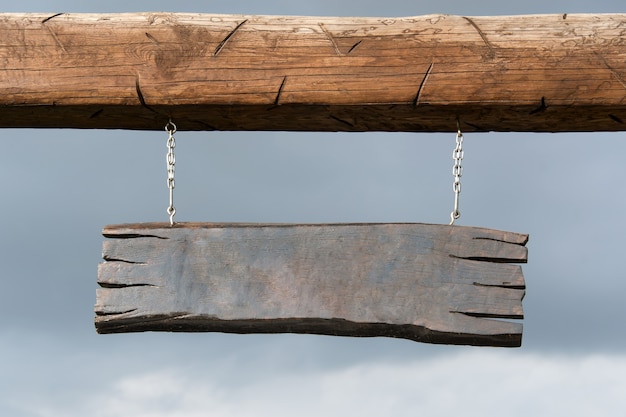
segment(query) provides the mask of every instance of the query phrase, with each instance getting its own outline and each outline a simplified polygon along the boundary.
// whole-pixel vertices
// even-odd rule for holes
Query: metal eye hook
[[[455,210],[451,212],[450,217],[451,219],[449,225],[454,225],[455,220],[459,218],[460,218],[460,211],[456,210]]]
[[[177,129],[176,125],[169,119],[168,123],[165,126],[165,131],[172,134],[176,133]]]

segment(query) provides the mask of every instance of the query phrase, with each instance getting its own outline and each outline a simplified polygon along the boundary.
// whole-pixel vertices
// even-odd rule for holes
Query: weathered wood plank
[[[525,293],[525,283],[519,264],[527,261],[527,235],[472,227],[417,224],[342,224],[308,225],[183,223],[174,225],[157,223],[107,226],[104,230],[103,261],[99,266],[95,325],[99,333],[150,331],[214,331],[234,333],[278,333],[285,332],[356,336],[390,336],[431,343],[512,346],[521,345],[522,324],[493,318],[523,318],[522,299]]]
[[[626,130],[626,14],[593,15],[589,14],[475,17],[436,15],[400,18],[342,18],[151,13],[127,14],[0,14],[0,127],[59,127],[144,129],[161,130],[170,115],[181,130],[396,131],[453,131],[458,117],[464,131],[607,131]]]

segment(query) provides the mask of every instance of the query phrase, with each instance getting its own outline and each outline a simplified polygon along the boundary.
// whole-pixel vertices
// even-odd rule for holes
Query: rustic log
[[[162,331],[249,333],[306,333],[351,336],[387,336],[431,343],[482,345],[515,347],[521,345],[522,324],[502,320],[523,318],[521,301],[526,291],[520,264],[527,261],[527,235],[473,227],[418,224],[341,224],[307,225],[180,223],[172,227],[165,223],[106,226],[104,230],[103,262],[99,266],[95,325],[99,333]]]
[[[339,18],[152,13],[114,14],[57,14],[52,15],[32,14],[0,14],[0,127],[56,127],[142,129],[161,130],[170,115],[181,130],[397,131],[454,131],[458,117],[464,131],[613,131],[626,130],[626,14],[593,15],[589,14],[475,17],[439,15],[399,18]]]

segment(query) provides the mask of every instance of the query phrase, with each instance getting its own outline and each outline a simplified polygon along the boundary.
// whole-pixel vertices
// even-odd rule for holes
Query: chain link
[[[461,214],[459,210],[459,199],[461,191],[461,177],[463,172],[462,163],[464,153],[462,145],[463,145],[463,136],[457,121],[457,126],[456,145],[452,155],[454,162],[452,173],[454,177],[453,187],[454,195],[454,208],[451,214],[451,220],[449,224],[453,225],[455,221],[459,218]]]
[[[168,151],[166,156],[167,166],[167,186],[169,190],[169,205],[167,209],[167,213],[169,216],[171,226],[174,226],[174,218],[176,211],[173,201],[173,193],[175,186],[175,181],[174,177],[175,171],[175,158],[174,149],[176,145],[174,135],[177,129],[175,124],[171,120],[166,124],[165,129],[169,135],[167,142],[167,147]]]

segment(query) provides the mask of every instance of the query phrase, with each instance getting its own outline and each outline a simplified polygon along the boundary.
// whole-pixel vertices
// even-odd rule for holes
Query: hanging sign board
[[[481,228],[407,223],[387,224],[248,224],[179,223],[173,226],[163,223],[108,226],[104,228],[103,263],[99,264],[95,325],[99,333],[154,331],[250,333],[305,333],[348,336],[388,336],[432,343],[501,346],[514,347],[521,345],[522,324],[501,319],[523,319],[522,300],[525,293],[525,284],[520,264],[527,261],[527,235]]]

